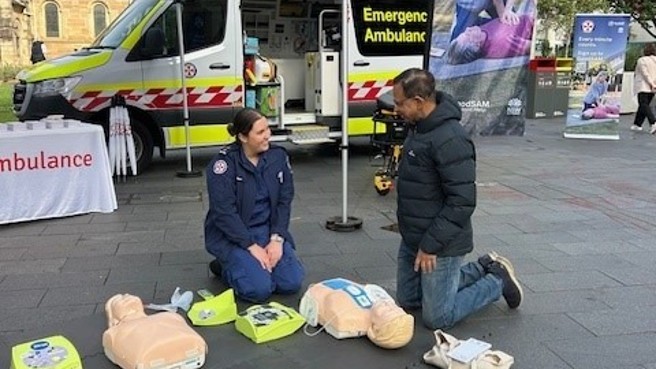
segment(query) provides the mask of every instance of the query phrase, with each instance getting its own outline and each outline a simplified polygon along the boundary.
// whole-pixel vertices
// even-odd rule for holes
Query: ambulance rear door
[[[349,64],[348,69],[349,95],[349,114],[351,118],[363,117],[363,119],[351,119],[349,134],[362,134],[371,129],[371,117],[375,109],[376,97],[392,89],[392,79],[403,70],[412,67],[421,67],[429,18],[429,2],[422,0],[406,0],[402,1],[382,0],[349,0],[351,5],[349,28]],[[361,121],[362,125],[352,123]]]
[[[237,0],[187,0],[183,9],[183,29],[185,53],[185,73],[191,124],[193,128],[203,125],[231,122],[234,114],[234,107],[243,103],[243,79],[242,75],[243,55],[241,49],[241,28],[227,25],[239,24],[239,18]],[[143,36],[153,35],[164,38],[164,47],[159,56],[142,60],[142,65],[144,84],[144,96],[143,100],[157,121],[167,129],[167,146],[174,147],[184,145],[183,141],[171,138],[181,137],[176,130],[182,123],[182,101],[176,9],[176,5],[172,3],[150,26]],[[192,130],[193,145],[213,144],[211,139],[194,133]]]

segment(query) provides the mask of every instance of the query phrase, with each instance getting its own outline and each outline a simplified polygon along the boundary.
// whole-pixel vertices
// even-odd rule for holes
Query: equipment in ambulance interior
[[[109,299],[105,305],[108,327],[101,338],[105,354],[109,360],[124,369],[150,369],[166,367],[171,368],[190,369],[199,368],[204,364],[206,355],[208,351],[207,345],[203,338],[188,325],[183,317],[174,312],[162,312],[150,315],[145,315],[143,303],[139,297],[127,294],[117,294]]]
[[[373,115],[374,132],[371,138],[372,145],[380,150],[380,154],[376,156],[383,159],[383,165],[374,173],[374,186],[378,194],[382,196],[387,195],[394,187],[394,181],[398,174],[398,168],[402,152],[403,144],[408,132],[408,126],[406,121],[394,111],[394,103],[392,90],[383,94],[377,98],[377,108]],[[379,134],[379,123],[385,126],[385,132]]]
[[[377,346],[387,349],[396,349],[407,345],[414,335],[414,317],[407,313],[396,304],[394,300],[382,287],[372,284],[362,285],[343,278],[335,278],[311,285],[301,299],[299,311],[309,326],[315,327],[321,325],[321,329],[313,333],[309,333],[307,325],[304,329],[305,334],[313,336],[324,330],[337,339],[366,336]]]

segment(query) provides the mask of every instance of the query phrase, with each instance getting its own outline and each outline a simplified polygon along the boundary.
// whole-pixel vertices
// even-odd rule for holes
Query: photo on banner
[[[629,15],[619,14],[581,14],[576,16],[573,34],[573,55],[575,64],[572,79],[572,87],[569,94],[569,103],[565,129],[562,136],[568,138],[619,140],[619,119],[622,85],[622,77],[624,70],[626,48],[628,40],[630,19]]]
[[[430,43],[424,58],[424,65],[435,77],[439,89],[453,95],[459,103],[463,113],[463,125],[472,135],[523,135],[525,128],[525,110],[527,98],[528,66],[532,39],[537,13],[535,0],[435,0],[433,4]]]

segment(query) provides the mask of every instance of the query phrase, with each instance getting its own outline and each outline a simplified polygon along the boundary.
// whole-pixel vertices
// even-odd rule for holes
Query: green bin
[[[572,83],[572,75],[574,68],[574,60],[571,58],[556,58],[556,79],[555,88],[553,94],[554,112],[554,116],[565,116],[567,113],[569,102],[569,94]]]
[[[555,90],[556,82],[556,59],[550,58],[537,58],[529,61],[529,74],[527,104],[526,109],[528,118],[549,118],[554,116],[554,106],[553,94]]]

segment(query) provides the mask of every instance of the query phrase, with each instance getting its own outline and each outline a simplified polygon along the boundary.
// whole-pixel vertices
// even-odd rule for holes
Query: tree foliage
[[[561,32],[567,35],[571,33],[576,14],[584,13],[603,12],[611,12],[611,1],[617,0],[537,0],[538,16],[542,21],[545,28]],[[645,0],[626,0],[637,3]],[[656,0],[650,0],[645,3],[651,3],[656,1]]]
[[[656,33],[652,28],[656,23],[656,0],[610,0],[610,3],[617,12],[630,14],[632,18],[636,20],[651,36],[656,37]]]

